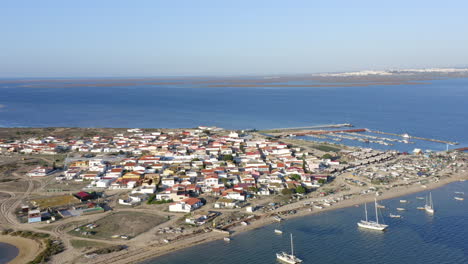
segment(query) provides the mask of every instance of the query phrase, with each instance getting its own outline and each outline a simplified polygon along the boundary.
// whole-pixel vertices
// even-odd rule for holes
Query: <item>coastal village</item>
[[[1,227],[5,230],[27,230],[48,233],[64,244],[64,251],[50,258],[53,263],[126,263],[124,256],[135,262],[167,252],[170,248],[185,247],[220,238],[228,242],[233,234],[259,225],[283,220],[287,218],[321,211],[341,205],[346,206],[354,197],[363,196],[370,198],[381,196],[391,189],[417,187],[422,189],[466,171],[466,155],[462,152],[424,152],[418,149],[411,153],[378,150],[271,137],[256,131],[230,131],[215,127],[202,126],[192,129],[122,129],[111,135],[24,137],[13,139],[0,139],[1,166],[17,161],[23,165],[1,172],[12,176],[2,182],[15,186],[20,180],[28,183],[21,197],[11,187],[0,191],[10,195],[1,200]]]

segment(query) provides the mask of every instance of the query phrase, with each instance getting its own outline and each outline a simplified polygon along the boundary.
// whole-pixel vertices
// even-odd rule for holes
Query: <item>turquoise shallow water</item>
[[[276,263],[275,252],[283,250],[289,250],[289,231],[295,236],[295,253],[307,263],[354,263],[367,264],[384,263],[441,264],[468,263],[468,201],[457,201],[453,199],[454,191],[465,191],[468,195],[468,182],[456,182],[432,191],[436,212],[434,216],[427,215],[424,211],[416,210],[416,207],[424,204],[424,200],[417,200],[416,196],[425,196],[427,191],[381,202],[390,209],[381,210],[386,223],[390,225],[387,232],[378,232],[359,229],[356,224],[363,216],[363,206],[346,208],[290,220],[280,224],[275,224],[235,236],[231,242],[215,241],[176,252],[145,262],[145,264],[157,264],[200,263],[253,263],[257,264]],[[402,215],[403,219],[393,219],[388,217],[389,212],[396,213],[395,207],[406,207],[407,211],[398,213]],[[273,232],[276,227],[283,230],[283,235],[277,235]],[[398,201],[405,198],[411,202],[404,205]]]
[[[8,263],[10,261],[15,258],[18,254],[19,253],[18,248],[12,245],[0,242],[0,264]]]

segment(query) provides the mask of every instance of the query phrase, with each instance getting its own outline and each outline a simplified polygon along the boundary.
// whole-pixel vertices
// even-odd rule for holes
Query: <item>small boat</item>
[[[285,252],[276,253],[277,259],[284,262],[289,264],[293,264],[302,263],[302,260],[297,257],[294,255],[293,246],[293,238],[291,233],[291,254],[289,254]]]
[[[224,237],[224,241],[229,242],[230,242],[231,239],[228,237]]]
[[[460,200],[461,201],[465,199],[462,197],[454,197],[455,200]]]
[[[418,207],[415,209],[420,210],[425,210],[425,207]]]
[[[323,206],[315,205],[314,204],[314,208],[319,209],[323,209],[324,207]]]
[[[458,194],[464,195],[464,192],[460,192],[458,191],[453,193]]]
[[[282,222],[280,221],[284,220],[280,217],[276,215],[272,217],[274,218],[273,219],[278,222]]]
[[[401,211],[406,211],[406,209],[404,208],[396,208],[396,210]]]
[[[284,232],[280,231],[282,230],[276,229],[273,231],[277,234],[281,234]]]
[[[377,208],[384,209],[386,208],[385,205],[377,204]]]
[[[407,203],[409,201],[405,200],[400,200],[400,203]]]
[[[395,214],[391,214],[391,212],[389,216],[392,218],[401,218],[401,215]]]
[[[416,197],[416,199],[420,200],[424,200],[426,198],[422,197]]]
[[[430,194],[429,192],[429,198],[430,199],[426,200],[425,211],[430,214],[434,214],[435,210],[434,209],[432,198],[431,192]]]

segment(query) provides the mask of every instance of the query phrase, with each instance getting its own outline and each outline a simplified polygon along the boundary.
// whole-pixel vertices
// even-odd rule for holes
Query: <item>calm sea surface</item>
[[[271,225],[235,236],[228,244],[222,240],[211,242],[176,252],[145,262],[147,264],[163,264],[194,263],[214,263],[234,264],[243,263],[266,264],[276,263],[276,252],[284,250],[290,251],[289,233],[293,233],[295,253],[307,263],[333,263],[340,264],[345,263],[374,264],[378,263],[439,264],[451,264],[468,263],[468,201],[458,201],[453,199],[454,191],[463,191],[468,194],[468,182],[456,182],[432,191],[433,200],[436,211],[435,215],[431,216],[415,208],[419,206],[424,206],[424,200],[417,200],[416,196],[426,196],[428,192],[414,194],[395,199],[381,201],[388,209],[381,210],[385,223],[390,225],[386,232],[364,230],[357,227],[357,222],[364,217],[364,210],[363,206],[342,209],[285,221],[284,223]],[[389,218],[389,213],[400,214],[403,218],[399,219]],[[396,211],[395,207],[406,207],[407,211],[401,212]],[[278,228],[284,232],[281,236],[273,233]],[[399,199],[407,199],[409,204],[400,204]],[[370,213],[369,217],[374,217],[374,213]]]
[[[367,128],[400,134],[405,133],[422,137],[456,141],[468,146],[468,102],[468,79],[450,79],[433,81],[412,85],[353,87],[300,88],[288,87],[213,88],[193,87],[189,85],[167,87],[163,86],[140,85],[127,87],[84,87],[62,88],[40,88],[22,87],[18,84],[0,83],[0,126],[22,126],[45,127],[49,126],[110,127],[164,127],[168,128],[193,127],[200,125],[213,125],[230,129],[253,128],[260,129],[340,123],[351,123],[360,128]],[[423,149],[442,150],[447,146],[437,143],[423,144]],[[407,150],[412,150],[415,145],[406,145]],[[371,147],[384,148],[372,143]],[[47,87],[46,81],[42,86]]]
[[[3,243],[0,242],[0,264],[8,263],[10,261],[15,258],[18,254],[19,253],[18,248],[9,244]]]

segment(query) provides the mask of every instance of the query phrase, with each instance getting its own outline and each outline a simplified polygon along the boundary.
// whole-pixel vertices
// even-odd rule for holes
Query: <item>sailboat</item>
[[[367,208],[367,204],[365,204],[365,220],[362,220],[356,224],[360,227],[376,230],[383,231],[388,227],[388,225],[382,224],[379,223],[378,213],[377,202],[375,198],[375,207],[376,221],[369,221],[368,218]]]
[[[294,255],[293,246],[293,239],[292,234],[290,234],[291,240],[291,254],[289,254],[285,252],[276,253],[277,259],[289,264],[293,264],[302,263],[302,260],[297,257]]]
[[[431,192],[429,195],[429,199],[427,201],[426,199],[426,204],[424,208],[427,213],[434,214],[434,208],[432,198]]]

